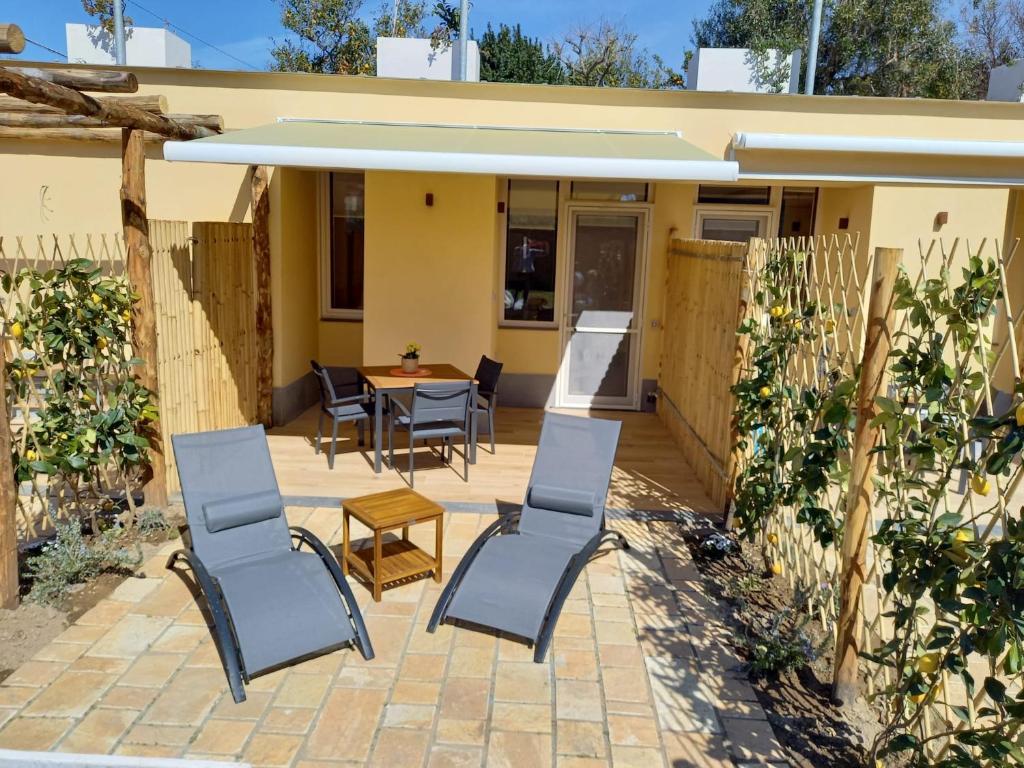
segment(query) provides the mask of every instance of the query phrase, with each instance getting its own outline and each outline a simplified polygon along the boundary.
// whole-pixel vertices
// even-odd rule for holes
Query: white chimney
[[[799,84],[801,51],[796,50],[787,55],[773,49],[766,50],[758,61],[758,54],[750,49],[712,48],[701,48],[694,52],[686,69],[688,90],[725,92],[766,93],[782,92],[795,93],[799,92]],[[770,72],[769,82],[759,82],[758,69]]]
[[[130,66],[188,68],[192,66],[190,44],[165,28],[132,27],[126,40],[126,64]],[[97,25],[76,24],[68,23],[66,29],[67,56],[69,63],[112,65],[116,63],[115,41],[113,36]]]
[[[387,77],[438,80],[460,80],[460,46],[450,45],[432,49],[430,38],[411,38],[377,37],[376,72],[378,77]],[[480,61],[477,41],[468,40],[467,81],[479,81]]]
[[[993,101],[1024,102],[1024,58],[1011,64],[1001,66],[991,69],[986,100]]]

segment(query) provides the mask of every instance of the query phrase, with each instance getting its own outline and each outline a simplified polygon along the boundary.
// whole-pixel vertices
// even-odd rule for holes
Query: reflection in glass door
[[[557,404],[564,407],[636,408],[639,404],[639,375],[641,284],[647,217],[646,210],[605,209],[570,209],[570,259],[566,289],[566,316],[563,328],[563,356],[559,372]]]

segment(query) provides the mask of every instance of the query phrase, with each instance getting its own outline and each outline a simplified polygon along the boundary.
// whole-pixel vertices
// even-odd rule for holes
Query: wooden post
[[[730,450],[726,459],[725,472],[727,486],[725,494],[725,526],[727,530],[733,528],[735,488],[739,470],[739,450],[736,446],[740,436],[735,414],[730,414]],[[736,324],[737,331],[747,317],[750,298],[749,285],[747,274],[750,267],[749,262],[750,257],[748,249],[741,261],[739,273],[739,294]],[[738,383],[748,359],[750,338],[748,334],[736,333],[731,380],[732,386]],[[730,395],[730,400],[735,405],[735,398]]]
[[[4,23],[0,25],[0,53],[20,54],[24,49],[25,45],[25,38],[22,30],[17,25],[13,24]]]
[[[269,176],[266,166],[251,166],[251,201],[253,232],[253,253],[255,272],[256,306],[256,348],[257,420],[267,427],[272,426],[272,393],[273,335],[271,305],[271,269],[269,191]]]
[[[18,570],[18,547],[16,517],[17,491],[12,460],[10,424],[7,407],[6,384],[6,343],[0,340],[0,608],[12,608],[17,605],[19,593]]]
[[[872,450],[877,443],[879,428],[869,425],[875,414],[875,398],[885,392],[894,321],[893,293],[899,264],[902,257],[902,249],[876,248],[860,378],[857,393],[857,413],[846,515],[842,541],[839,620],[834,667],[833,699],[843,705],[852,704],[859,696],[858,665],[863,626],[860,617],[863,587],[866,576],[866,556],[872,524],[874,454]]]
[[[124,128],[122,144],[122,180],[121,193],[122,221],[127,253],[127,272],[130,284],[139,297],[133,311],[132,328],[134,354],[144,362],[139,377],[143,385],[159,396],[156,324],[156,317],[151,270],[152,253],[149,238],[145,191],[145,148],[143,130]],[[159,421],[153,425],[156,438],[150,450],[150,476],[145,488],[146,503],[165,508],[167,501],[166,468]]]

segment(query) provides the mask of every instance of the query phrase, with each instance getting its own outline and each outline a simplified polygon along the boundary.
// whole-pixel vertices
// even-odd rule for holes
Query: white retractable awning
[[[682,139],[678,132],[559,129],[288,119],[269,125],[244,129],[202,139],[164,144],[164,159],[181,161],[335,169],[393,170],[635,180],[704,181],[735,182],[738,172],[737,162],[719,159]]]

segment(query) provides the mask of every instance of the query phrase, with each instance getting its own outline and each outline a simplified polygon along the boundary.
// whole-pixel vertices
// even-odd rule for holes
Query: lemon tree
[[[948,272],[917,285],[902,273],[896,283],[896,305],[907,320],[896,338],[889,365],[892,387],[889,397],[877,398],[878,413],[874,421],[885,437],[878,450],[879,500],[886,514],[873,538],[883,569],[882,585],[892,604],[884,619],[892,625],[883,644],[866,657],[888,669],[887,683],[877,694],[884,706],[884,726],[873,745],[873,757],[887,759],[897,754],[910,765],[954,767],[1024,765],[1024,754],[1017,740],[1024,717],[1024,693],[1011,694],[1008,681],[1019,676],[1024,666],[1024,526],[1017,515],[1007,514],[998,492],[999,477],[1018,470],[1024,435],[1024,409],[1020,384],[1014,393],[1015,405],[1005,413],[973,417],[986,397],[988,359],[985,330],[1001,295],[997,263],[972,257],[955,283]],[[957,476],[970,475],[964,496],[951,492]],[[971,444],[983,446],[980,461],[972,457]],[[948,723],[936,712],[952,712]],[[944,752],[931,747],[950,743]],[[978,531],[999,533],[980,537]]]
[[[27,404],[31,418],[14,425],[13,461],[17,483],[27,482],[41,474],[53,481],[66,481],[73,489],[87,484],[98,490],[102,475],[111,470],[125,483],[148,464],[148,452],[157,410],[154,395],[140,383],[132,371],[141,361],[132,357],[130,342],[131,310],[136,299],[125,277],[106,276],[89,260],[77,259],[45,272],[29,269],[0,276],[2,291],[19,297],[7,319],[7,335],[13,340],[15,352],[7,362],[8,397],[17,404]]]

